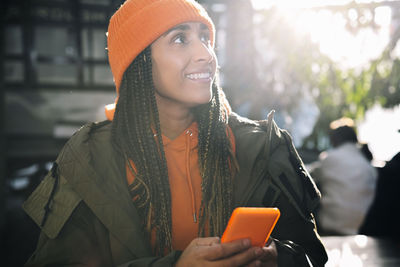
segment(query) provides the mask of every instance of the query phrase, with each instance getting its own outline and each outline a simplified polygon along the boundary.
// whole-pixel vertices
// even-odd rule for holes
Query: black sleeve
[[[325,249],[317,232],[314,219],[311,213],[307,219],[301,216],[285,196],[284,194],[280,194],[275,204],[281,210],[281,216],[271,236],[275,239],[278,253],[278,266],[290,267],[315,266],[313,267],[324,266],[327,260],[327,255]]]

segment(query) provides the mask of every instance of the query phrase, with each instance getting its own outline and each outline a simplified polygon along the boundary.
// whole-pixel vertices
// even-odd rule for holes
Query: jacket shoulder
[[[55,174],[57,166],[55,162],[52,170],[46,176],[36,189],[28,198],[23,205],[24,210],[49,238],[55,238],[58,234],[81,200],[79,196],[69,185],[63,176],[58,176]]]
[[[71,146],[76,146],[76,144],[84,143],[88,141],[90,139],[97,138],[105,136],[107,136],[107,137],[111,135],[111,128],[112,126],[110,121],[104,120],[106,121],[96,122],[92,122],[84,125],[71,136],[63,150],[67,147],[73,145]]]
[[[83,125],[81,128],[74,133],[64,146],[60,152],[56,160],[61,169],[65,169],[63,167],[70,164],[74,164],[78,158],[80,160],[84,160],[85,162],[89,162],[91,157],[90,147],[89,143],[106,144],[105,140],[109,140],[111,137],[111,121],[102,121],[100,122],[94,122]]]
[[[275,111],[271,111],[266,120],[258,121],[252,121],[241,117],[237,115],[230,117],[230,125],[233,131],[241,134],[241,132],[252,133],[247,137],[241,139],[250,140],[249,142],[254,142],[253,134],[256,133],[262,136],[256,139],[258,143],[257,147],[261,146],[261,149],[252,149],[258,153],[257,159],[263,158],[266,163],[265,167],[274,184],[283,192],[302,217],[308,217],[310,212],[314,211],[319,203],[320,193],[311,177],[307,171],[293,143],[291,135],[286,130],[279,128],[273,118]],[[240,138],[238,141],[241,142]]]
[[[281,133],[281,129],[278,127],[273,118],[275,110],[272,110],[268,115],[266,120],[251,120],[247,118],[243,117],[235,113],[232,113],[229,118],[229,125],[234,133],[236,140],[239,136],[239,143],[241,139],[245,140],[252,139],[256,135],[263,136],[262,140],[263,150],[265,156],[269,157],[270,153],[277,148],[280,144],[284,142]]]
[[[49,238],[55,238],[59,233],[68,219],[81,201],[82,199],[69,183],[60,171],[60,167],[67,166],[72,169],[71,164],[76,164],[72,150],[78,149],[79,153],[89,155],[89,151],[85,151],[87,146],[83,145],[91,138],[96,139],[96,138],[103,139],[102,135],[110,135],[110,122],[104,121],[105,122],[90,123],[83,126],[70,138],[59,154],[52,168],[39,185],[23,204],[23,209],[33,220]]]

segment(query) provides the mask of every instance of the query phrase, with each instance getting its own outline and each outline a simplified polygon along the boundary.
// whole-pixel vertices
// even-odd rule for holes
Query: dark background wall
[[[115,97],[112,76],[108,66],[106,50],[106,33],[109,17],[123,1],[107,0],[2,0],[0,8],[0,44],[0,184],[0,208],[1,250],[2,266],[22,266],[34,249],[39,230],[21,209],[21,204],[43,178],[63,145],[73,132],[86,122],[105,119],[103,109],[105,104],[112,103]]]

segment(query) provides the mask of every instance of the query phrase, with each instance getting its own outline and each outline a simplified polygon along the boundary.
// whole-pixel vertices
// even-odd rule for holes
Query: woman
[[[310,261],[316,266],[324,266],[326,254],[317,234],[311,212],[318,200],[319,195],[303,168],[287,133],[277,128],[271,116],[264,122],[255,122],[240,118],[230,111],[229,105],[216,81],[217,60],[213,49],[215,32],[214,25],[203,8],[193,0],[127,0],[111,18],[108,33],[108,46],[109,60],[118,95],[116,104],[106,107],[108,121],[86,125],[72,137],[60,154],[52,170],[24,205],[25,210],[41,226],[42,232],[36,250],[28,262],[27,266],[66,265],[110,266],[263,266],[308,266]],[[252,247],[247,239],[221,244],[219,240],[233,209],[238,206],[278,206],[282,214],[271,239],[264,248]]]

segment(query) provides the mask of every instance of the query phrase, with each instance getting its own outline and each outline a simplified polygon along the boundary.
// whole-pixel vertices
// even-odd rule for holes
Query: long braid
[[[171,198],[165,156],[161,138],[161,133],[156,105],[154,105],[154,87],[152,81],[151,53],[149,47],[139,54],[125,72],[120,88],[120,93],[119,100],[117,104],[113,122],[113,138],[122,148],[128,159],[133,161],[135,169],[135,178],[130,188],[136,206],[143,217],[143,226],[147,233],[149,238],[152,230],[155,229],[156,233],[156,244],[155,253],[161,255],[166,251],[172,250],[171,217]],[[158,125],[153,126],[151,121],[157,121]],[[153,129],[158,138],[155,140]]]
[[[157,240],[159,240],[166,243],[166,248],[172,249],[172,231],[171,208],[171,198],[170,194],[167,167],[163,143],[158,111],[155,95],[154,86],[152,86],[152,90],[147,90],[149,103],[149,107],[151,112],[150,116],[155,129],[157,140],[157,154],[152,154],[152,162],[160,162],[161,166],[160,170],[166,170],[166,179],[159,179],[160,184],[154,187],[154,192],[157,192],[157,188],[168,188],[168,191],[161,190],[160,194],[161,199],[165,199],[165,201],[162,201],[163,209],[167,211],[167,212],[160,214],[163,216],[161,219],[162,226],[159,230],[165,231],[162,234],[161,231],[157,231]],[[151,56],[151,50],[147,48],[146,54],[146,58],[147,64],[145,64],[147,73],[152,73]],[[153,84],[152,76],[148,75],[147,78],[147,84]],[[154,139],[150,131],[148,138]],[[157,175],[164,175],[161,172]]]
[[[208,234],[212,236],[217,235],[221,235],[226,225],[233,208],[233,192],[232,179],[234,170],[232,162],[234,155],[231,154],[231,145],[227,131],[227,112],[220,102],[220,89],[213,83],[213,97],[211,102],[203,106],[196,109],[196,116],[199,123],[199,161],[202,179],[202,201],[200,215],[200,225],[199,232],[201,236],[206,235],[205,229],[208,222]]]
[[[112,135],[113,139],[122,149],[125,155],[128,166],[134,174],[135,179],[129,187],[134,202],[143,218],[143,226],[150,241],[151,231],[156,230],[156,244],[155,251],[156,255],[162,255],[166,252],[172,250],[172,233],[171,198],[166,161],[152,75],[151,50],[149,46],[139,55],[135,59],[127,69],[124,74],[119,92],[120,94],[114,117]],[[213,83],[213,96],[211,102],[193,109],[199,128],[199,163],[202,180],[202,202],[200,208],[199,233],[202,237],[207,234],[212,235],[221,235],[233,208],[232,198],[233,194],[232,184],[233,170],[232,165],[231,145],[227,132],[227,120],[226,111],[220,102],[220,89]],[[208,226],[208,233],[204,232]],[[133,166],[129,163],[131,159]]]

